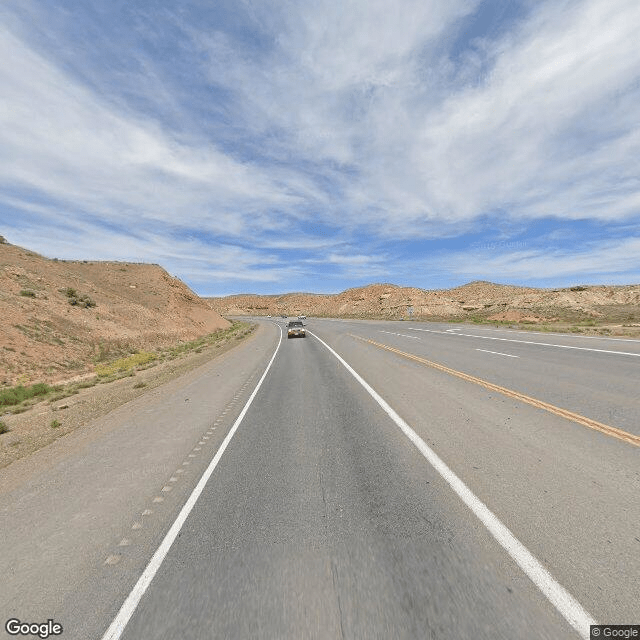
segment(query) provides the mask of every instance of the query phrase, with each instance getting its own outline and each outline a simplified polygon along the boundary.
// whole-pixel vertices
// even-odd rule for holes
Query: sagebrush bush
[[[7,389],[0,390],[0,406],[10,406],[17,405],[26,400],[34,397],[46,395],[56,389],[45,383],[37,383],[27,387],[20,385]]]
[[[69,304],[73,306],[78,306],[82,308],[86,308],[95,307],[96,303],[89,296],[85,294],[81,294],[75,289],[71,287],[67,287],[67,288],[59,290],[65,294],[68,299]]]

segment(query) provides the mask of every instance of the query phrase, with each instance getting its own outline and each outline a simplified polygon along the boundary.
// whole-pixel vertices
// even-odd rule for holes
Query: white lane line
[[[538,333],[539,335],[550,336],[554,336],[584,339],[591,339],[612,341],[631,342],[640,342],[640,339],[626,338],[618,338],[603,336],[597,336],[581,335],[566,333],[544,332],[537,332],[534,330],[526,331],[522,331],[484,327],[477,330],[486,330],[514,334],[525,334],[530,335]]]
[[[453,336],[461,336],[481,339],[502,341],[528,344],[558,348],[596,352],[640,357],[640,353],[625,352],[592,348],[556,344],[505,338],[458,333],[449,333],[449,332],[415,328],[410,328],[410,330],[441,334]]]
[[[388,331],[380,330],[379,332],[408,338],[413,339],[420,339],[419,337],[402,334]]]
[[[480,520],[495,539],[559,612],[584,640],[590,640],[590,625],[597,624],[592,617],[568,591],[564,589],[536,558],[446,464],[391,407],[343,358],[319,337],[310,332],[319,342],[325,346],[354,377],[404,433],[426,459],[451,487],[464,503]]]
[[[475,350],[492,354],[498,355],[515,358],[519,358],[519,356],[510,354],[500,353],[502,352],[497,352],[481,349],[476,348]]]
[[[109,627],[103,636],[101,640],[119,640],[140,601],[161,565],[212,474],[257,394],[275,359],[282,342],[282,331],[280,331],[279,342],[266,368],[244,407],[217,451],[214,457],[208,466],[171,527]]]

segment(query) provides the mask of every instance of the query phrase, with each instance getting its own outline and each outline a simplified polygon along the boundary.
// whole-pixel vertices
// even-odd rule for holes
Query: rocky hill
[[[111,358],[137,349],[152,348],[198,337],[229,325],[209,304],[194,293],[180,280],[172,277],[158,265],[111,262],[52,260],[17,246],[0,241],[0,386],[37,381],[53,382],[72,378],[91,370],[94,362]]]
[[[208,299],[215,310],[224,315],[296,315],[394,319],[407,318],[411,308],[414,318],[440,320],[487,320],[529,323],[554,322],[583,322],[587,321],[632,324],[640,324],[640,285],[612,286],[580,286],[556,289],[543,289],[496,284],[488,282],[473,282],[463,286],[444,290],[427,290],[397,286],[392,284],[375,284],[347,290],[339,294],[323,295],[296,293],[270,296],[240,295]]]

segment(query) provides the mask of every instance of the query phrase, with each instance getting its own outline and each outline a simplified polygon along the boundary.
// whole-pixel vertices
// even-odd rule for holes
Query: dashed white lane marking
[[[183,461],[182,465],[184,466],[188,466],[190,463],[190,461]]]
[[[134,530],[138,530],[142,529],[143,525],[139,522],[136,522],[132,525],[131,529]]]
[[[413,339],[420,339],[419,337],[398,333],[382,330],[379,331],[379,332],[398,336]]]
[[[195,451],[200,451],[201,449],[201,447],[196,447],[192,450]]]
[[[184,473],[184,469],[183,469],[180,468],[175,471],[176,474],[180,474]]]
[[[250,396],[198,483],[182,508],[178,516],[166,535],[111,624],[103,636],[101,640],[119,640],[125,628],[136,609],[140,601],[161,565],[212,474],[247,412],[264,381],[276,357],[282,342],[282,329],[280,333],[278,344],[267,366]]]
[[[491,336],[486,336],[458,333],[450,333],[443,331],[432,330],[416,328],[409,328],[410,330],[441,334],[453,336],[461,336],[481,339],[502,341],[542,346],[566,349],[579,350],[620,355],[625,355],[629,356],[640,357],[640,353],[626,352],[593,348],[564,345],[534,341],[529,341]]]
[[[169,478],[169,482],[175,482],[179,479],[177,477],[173,476]]]
[[[106,559],[104,563],[105,564],[110,565],[114,565],[118,563],[120,561],[121,557],[120,555],[109,555]]]
[[[162,487],[161,491],[166,493],[172,491],[172,487],[168,485],[167,485],[163,487]]]
[[[490,533],[565,619],[580,635],[585,640],[590,640],[590,625],[597,624],[592,617],[572,595],[559,584],[537,559],[512,533],[496,516],[464,483],[446,464],[393,409],[339,354],[315,334],[308,332],[329,350],[363,387],[408,438],[432,466],[443,478],[464,503],[479,519]]]
[[[127,546],[131,545],[131,540],[128,538],[123,538],[118,545],[119,546]]]
[[[481,349],[476,348],[475,350],[478,351],[493,354],[498,355],[515,358],[519,358],[519,356],[510,354],[500,353],[502,352],[497,352]]]
[[[142,512],[142,516],[146,516],[151,515],[153,514],[153,510],[149,509],[146,509]]]
[[[191,453],[187,455],[189,456],[187,457],[194,458],[196,457],[196,454]]]
[[[155,496],[157,497],[154,497],[152,502],[157,503],[159,503],[164,501],[164,498],[160,496]]]

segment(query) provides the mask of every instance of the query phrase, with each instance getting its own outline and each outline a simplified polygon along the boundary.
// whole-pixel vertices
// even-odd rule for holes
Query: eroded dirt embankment
[[[103,362],[133,351],[166,346],[179,341],[190,340],[229,326],[229,322],[179,280],[172,277],[158,265],[115,262],[65,261],[46,258],[22,248],[0,241],[0,387],[37,382],[57,382],[92,372],[95,363]]]

